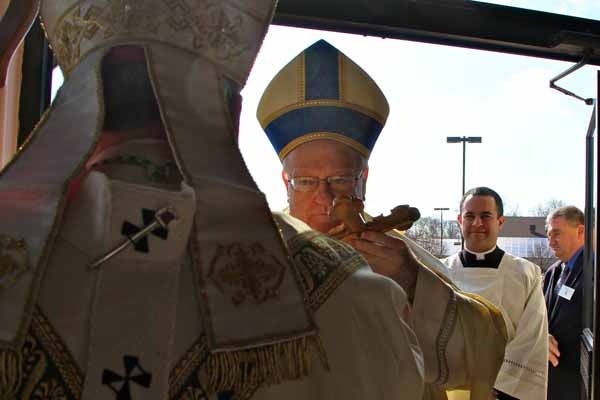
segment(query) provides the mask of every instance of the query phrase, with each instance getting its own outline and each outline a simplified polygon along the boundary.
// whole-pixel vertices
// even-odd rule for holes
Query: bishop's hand
[[[356,237],[349,237],[344,239],[364,257],[375,272],[390,278],[403,287],[408,297],[409,301],[413,300],[417,280],[418,270],[418,262],[408,247],[400,238],[389,236],[381,232],[365,231]]]

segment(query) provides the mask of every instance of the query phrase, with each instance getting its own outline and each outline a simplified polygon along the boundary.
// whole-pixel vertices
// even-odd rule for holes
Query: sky
[[[482,144],[466,144],[466,187],[490,186],[503,197],[506,209],[519,215],[530,215],[533,208],[554,198],[584,208],[585,180],[585,137],[592,109],[584,103],[549,88],[549,80],[570,67],[572,63],[422,43],[276,26],[271,26],[242,95],[244,99],[240,129],[240,147],[249,169],[259,187],[266,195],[272,209],[283,209],[286,205],[286,194],[280,176],[281,164],[256,119],[256,108],[264,89],[277,72],[305,48],[320,39],[326,39],[368,72],[384,92],[390,105],[390,115],[369,160],[370,168],[365,209],[372,214],[388,213],[395,205],[408,204],[419,208],[422,215],[440,215],[432,210],[436,207],[447,207],[451,210],[445,219],[455,219],[462,190],[462,144],[446,144],[446,136],[482,136]],[[600,0],[504,0],[489,2],[600,20]],[[596,68],[586,66],[558,83],[583,97],[597,97],[594,91]]]

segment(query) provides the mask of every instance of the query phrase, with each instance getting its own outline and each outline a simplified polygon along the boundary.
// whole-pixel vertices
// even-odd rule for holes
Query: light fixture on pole
[[[466,143],[482,143],[482,137],[478,136],[470,136],[468,137],[464,136],[461,137],[447,137],[447,143],[461,143],[462,141],[463,147],[462,172],[462,195],[464,195],[465,191],[466,160]],[[461,234],[461,249],[464,249],[464,238]],[[463,212],[460,209],[459,212]]]
[[[465,182],[466,148],[466,143],[482,143],[482,137],[478,136],[471,136],[467,137],[465,136],[461,137],[447,137],[447,143],[461,143],[462,141],[463,147],[463,162],[462,167],[463,165],[462,172],[462,193],[464,196],[465,190]]]
[[[437,207],[433,209],[435,210],[433,211],[440,211],[440,252],[439,256],[442,257],[443,255],[443,212],[445,211],[449,211],[448,207],[443,208]]]

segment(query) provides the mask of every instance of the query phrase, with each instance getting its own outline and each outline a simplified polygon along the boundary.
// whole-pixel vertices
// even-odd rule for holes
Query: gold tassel
[[[210,393],[217,393],[223,391],[233,391],[234,394],[241,393],[253,387],[275,385],[287,380],[295,380],[306,376],[310,373],[315,352],[324,369],[329,369],[324,348],[318,336],[309,336],[282,343],[278,343],[252,349],[235,351],[225,351],[211,354],[208,358],[206,365],[208,380],[206,389]]]
[[[12,400],[16,398],[23,378],[22,365],[22,360],[19,354],[11,350],[0,350],[0,400]]]

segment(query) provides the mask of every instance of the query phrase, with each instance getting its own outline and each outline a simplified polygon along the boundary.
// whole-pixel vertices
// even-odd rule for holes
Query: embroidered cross
[[[234,243],[226,245],[219,245],[209,267],[208,278],[222,292],[231,299],[232,303],[236,306],[246,303],[249,298],[259,304],[264,303],[278,297],[280,288],[284,278],[286,270],[279,260],[273,255],[259,242],[253,243]]]
[[[143,208],[142,210],[143,228],[141,228],[128,221],[125,221],[122,226],[121,233],[127,237],[130,237],[138,232],[146,226],[153,222],[157,210],[152,210]],[[149,251],[149,246],[147,237],[143,237],[134,244],[134,249],[139,252],[148,253]],[[162,240],[166,240],[168,237],[168,230],[162,227],[153,230],[151,233]]]
[[[130,389],[130,382],[133,382],[145,388],[149,388],[152,380],[152,375],[144,370],[142,368],[139,364],[138,358],[134,356],[126,355],[122,357],[125,370],[125,376],[122,376],[108,369],[104,369],[102,376],[102,384],[108,386],[116,395],[116,400],[132,400]]]

